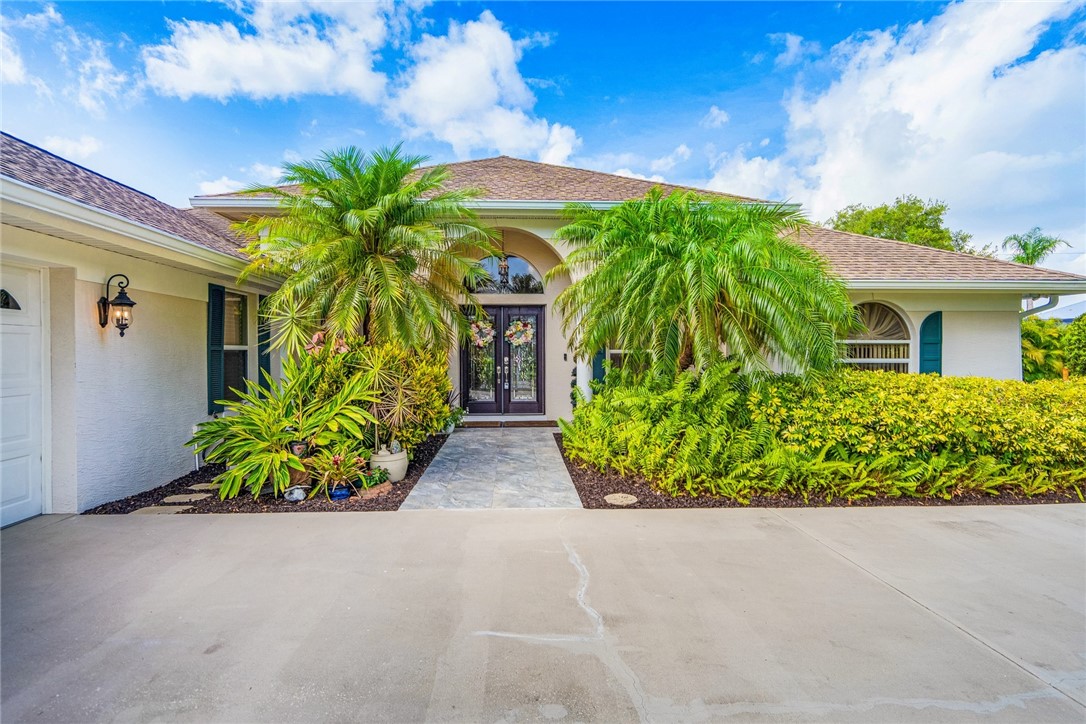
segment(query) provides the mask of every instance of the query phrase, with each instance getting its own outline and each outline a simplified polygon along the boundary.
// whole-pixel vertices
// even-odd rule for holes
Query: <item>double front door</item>
[[[469,413],[490,414],[522,414],[543,413],[543,385],[544,375],[542,351],[544,347],[543,326],[544,306],[483,306],[483,315],[474,318],[468,341],[461,353],[461,382],[462,398]]]

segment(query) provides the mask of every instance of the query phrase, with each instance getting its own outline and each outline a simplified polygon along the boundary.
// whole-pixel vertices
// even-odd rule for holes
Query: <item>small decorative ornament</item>
[[[495,336],[495,331],[493,325],[489,322],[485,320],[476,320],[471,322],[470,327],[470,332],[472,344],[479,348],[485,347],[492,342]]]
[[[532,342],[534,338],[534,328],[531,323],[523,320],[514,320],[507,329],[504,336],[511,346],[518,347],[526,345]]]

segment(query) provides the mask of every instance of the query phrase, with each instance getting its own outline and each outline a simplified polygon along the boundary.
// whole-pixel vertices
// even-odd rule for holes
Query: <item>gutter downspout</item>
[[[1045,311],[1054,307],[1058,304],[1060,297],[1057,295],[1049,295],[1048,300],[1044,304],[1024,310],[1019,312],[1019,318],[1024,319],[1040,312]],[[1036,299],[1039,297],[1035,296],[1034,297],[1030,297],[1030,299]]]

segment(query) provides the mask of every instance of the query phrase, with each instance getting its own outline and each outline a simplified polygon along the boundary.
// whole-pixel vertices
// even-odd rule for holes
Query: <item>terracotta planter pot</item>
[[[406,451],[402,451],[398,453],[392,453],[388,452],[387,448],[383,448],[378,452],[371,456],[369,463],[371,469],[384,468],[389,472],[390,477],[389,482],[398,482],[404,479],[406,475],[408,464],[408,459]]]

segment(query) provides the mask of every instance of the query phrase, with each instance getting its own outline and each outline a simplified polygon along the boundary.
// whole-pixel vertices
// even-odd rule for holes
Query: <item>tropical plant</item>
[[[305,442],[311,447],[321,447],[348,439],[365,440],[365,429],[376,421],[367,408],[377,400],[372,377],[359,371],[346,379],[336,392],[320,400],[314,395],[323,372],[317,359],[309,355],[296,359],[284,359],[282,380],[277,381],[266,375],[267,386],[263,388],[254,381],[246,380],[247,391],[238,391],[239,401],[221,401],[225,409],[223,416],[199,424],[194,436],[187,444],[204,453],[206,461],[226,463],[227,469],[215,478],[221,498],[236,497],[245,486],[256,498],[268,483],[276,496],[290,486],[291,470],[305,471],[303,461],[289,449],[289,443],[296,440]]]
[[[1086,376],[1086,313],[1078,317],[1068,325],[1064,337],[1064,343],[1065,363],[1071,375]]]
[[[1058,237],[1044,234],[1040,227],[1034,227],[1024,234],[1013,234],[1006,237],[1002,244],[1002,249],[1013,251],[1012,261],[1022,264],[1031,265],[1039,264],[1049,256],[1060,246],[1069,246],[1068,242]]]
[[[337,335],[360,335],[372,343],[396,343],[411,350],[447,344],[467,326],[460,305],[472,299],[469,288],[486,276],[476,260],[496,252],[490,241],[494,234],[466,204],[481,193],[474,189],[443,190],[450,174],[444,166],[421,168],[426,157],[401,155],[400,146],[367,154],[353,147],[323,154],[315,161],[286,164],[281,187],[252,187],[249,192],[270,195],[278,200],[282,215],[255,217],[235,225],[237,232],[253,240],[243,249],[251,260],[239,280],[256,273],[283,277],[283,284],[265,300],[262,311],[272,323],[274,344],[296,353],[318,329]]]
[[[803,369],[826,370],[841,357],[837,340],[854,324],[855,316],[845,288],[816,253],[781,236],[804,223],[799,211],[783,205],[742,204],[678,191],[666,196],[658,186],[643,199],[628,201],[603,212],[582,204],[571,204],[565,211],[570,222],[554,234],[572,248],[565,261],[547,273],[548,280],[566,273],[576,280],[556,298],[572,348],[584,359],[607,347],[622,349],[635,365],[646,360],[656,372],[671,375],[692,363],[704,369],[726,353],[749,368],[766,369],[772,357]]]
[[[1062,377],[1065,364],[1064,342],[1065,326],[1058,320],[1044,320],[1033,317],[1027,317],[1021,321],[1021,335],[1023,379],[1030,382],[1042,379],[1057,379]]]
[[[318,451],[310,458],[305,461],[314,481],[309,498],[323,492],[328,497],[333,489],[343,486],[349,487],[354,491],[361,484],[367,465],[368,451],[358,448],[359,440],[348,440]]]

